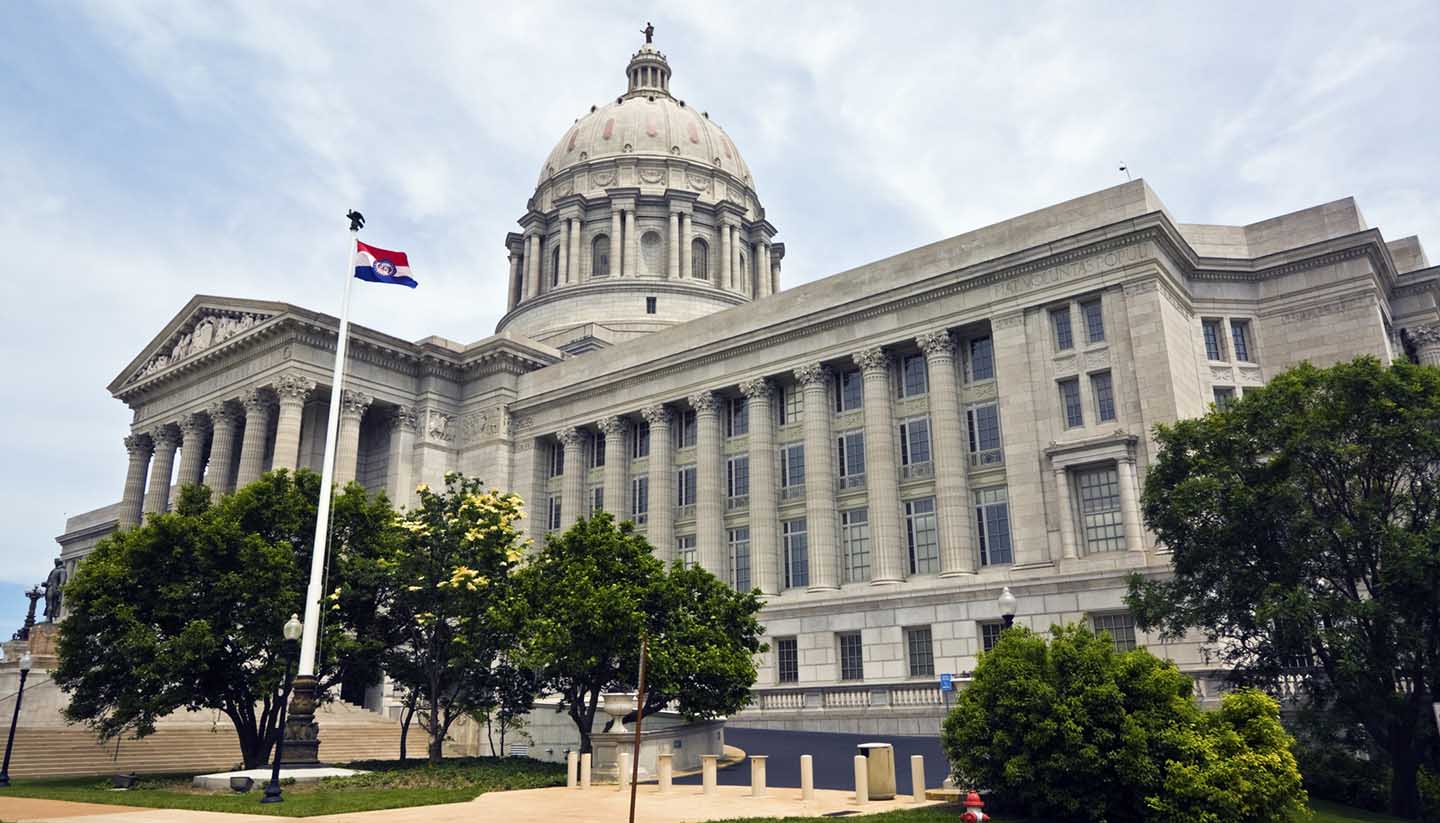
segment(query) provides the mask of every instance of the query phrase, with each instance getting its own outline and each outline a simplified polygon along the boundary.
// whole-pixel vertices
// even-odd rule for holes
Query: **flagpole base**
[[[320,766],[318,755],[320,743],[318,732],[319,728],[314,716],[318,694],[318,681],[312,674],[295,677],[284,733],[284,743],[281,763],[287,766]]]

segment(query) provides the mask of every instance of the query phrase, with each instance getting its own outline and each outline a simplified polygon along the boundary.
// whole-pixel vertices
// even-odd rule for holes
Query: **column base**
[[[285,729],[281,764],[287,766],[318,766],[320,762],[318,756],[320,741],[318,734],[319,727],[313,718],[318,694],[318,681],[313,675],[296,676],[293,684]]]
[[[903,577],[889,577],[885,578],[873,578],[869,582],[871,586],[888,586],[901,584],[905,581]]]
[[[836,591],[840,590],[840,585],[814,585],[807,588],[807,592],[814,593]]]
[[[975,570],[954,570],[950,571],[943,571],[940,575],[941,578],[972,577],[975,576],[979,573]]]

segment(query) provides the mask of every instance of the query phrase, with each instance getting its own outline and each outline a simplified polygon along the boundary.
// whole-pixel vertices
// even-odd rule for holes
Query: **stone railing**
[[[970,462],[972,467],[981,468],[1004,465],[1004,453],[1003,449],[997,448],[970,453]]]
[[[943,712],[947,703],[944,695],[939,689],[938,679],[928,681],[869,685],[840,685],[805,688],[783,688],[755,690],[752,703],[743,711],[750,712],[817,712],[829,710],[870,710],[878,708],[917,709]],[[957,690],[963,688],[969,681],[970,673],[958,673],[954,682]]]
[[[933,464],[930,462],[924,462],[901,466],[901,480],[905,481],[931,478],[933,475]]]
[[[805,486],[802,484],[781,487],[781,500],[784,501],[803,498],[805,495]]]
[[[866,484],[866,475],[862,473],[840,476],[837,481],[838,487],[840,491],[863,488]]]
[[[727,511],[735,511],[749,509],[749,502],[748,495],[728,496],[726,504]]]
[[[689,505],[683,505],[676,508],[675,520],[679,521],[694,520],[696,515],[696,507],[693,503]]]

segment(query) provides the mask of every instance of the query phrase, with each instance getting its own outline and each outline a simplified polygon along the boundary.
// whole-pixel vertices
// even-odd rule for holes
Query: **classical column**
[[[205,481],[215,494],[227,494],[234,490],[231,480],[231,470],[234,464],[237,428],[240,417],[227,400],[212,404],[207,410],[211,425],[211,450],[205,477]]]
[[[628,420],[618,416],[613,416],[597,422],[597,427],[604,437],[606,460],[603,470],[603,497],[604,509],[612,515],[617,522],[631,518],[627,505],[628,498],[630,454],[627,448]]]
[[[968,460],[956,378],[953,341],[947,329],[920,335],[915,342],[926,355],[929,383],[929,400],[932,440],[932,459],[934,463],[937,495],[936,505],[940,534],[942,575],[973,574],[976,568],[976,556],[971,537],[970,517],[971,505],[968,483]]]
[[[671,413],[662,403],[643,409],[642,414],[650,426],[649,489],[649,506],[647,535],[662,561],[669,564],[675,557],[674,508],[676,492],[676,482],[673,469],[673,446],[671,436]]]
[[[272,387],[278,397],[278,407],[277,428],[271,469],[284,469],[293,473],[298,464],[301,428],[305,402],[316,386],[315,382],[298,374],[281,374]]]
[[[578,218],[571,218],[572,228],[569,275],[567,282],[578,284],[581,280],[580,275],[583,260],[582,231],[582,221]]]
[[[1078,550],[1076,540],[1073,506],[1067,468],[1062,467],[1054,468],[1055,485],[1059,507],[1063,559],[1070,560],[1078,558]]]
[[[150,466],[150,473],[142,511],[147,514],[167,511],[174,464],[175,451],[180,444],[180,437],[177,428],[169,424],[156,427],[149,433],[154,446],[154,456]]]
[[[522,268],[521,266],[523,258],[520,254],[513,251],[508,255],[509,267],[508,296],[507,301],[507,310],[513,310],[521,300],[521,285],[520,281]]]
[[[794,371],[794,376],[803,389],[804,415],[805,485],[810,591],[838,589],[838,562],[836,544],[837,520],[835,468],[832,440],[830,402],[831,371],[819,363],[802,366]]]
[[[748,445],[750,478],[749,499],[752,584],[765,595],[777,595],[780,590],[780,548],[778,534],[778,486],[776,480],[777,446],[775,440],[775,423],[773,407],[773,388],[767,379],[757,378],[741,384],[740,389],[747,399],[750,431]]]
[[[361,392],[346,389],[341,392],[341,407],[336,446],[334,478],[335,484],[342,489],[349,483],[357,479],[358,457],[361,423],[364,415],[374,398]]]
[[[872,566],[871,582],[875,584],[901,582],[907,574],[906,554],[902,538],[899,490],[894,441],[896,430],[891,398],[890,373],[890,359],[879,346],[865,349],[854,355],[855,362],[861,367],[863,376],[864,432]]]
[[[680,234],[680,278],[685,279],[691,279],[693,275],[692,249],[693,241],[693,215],[689,213],[680,213],[680,220],[681,225]]]
[[[689,397],[689,402],[696,411],[697,434],[696,439],[697,485],[696,509],[697,543],[697,560],[702,567],[722,580],[728,580],[727,568],[728,564],[724,516],[724,461],[720,420],[720,399],[709,391],[703,391]]]
[[[532,233],[526,236],[525,264],[526,268],[526,293],[529,298],[534,298],[540,294],[541,270],[540,238],[538,234]]]
[[[268,394],[258,389],[250,389],[243,398],[242,403],[245,413],[245,426],[242,439],[240,459],[235,488],[242,488],[258,479],[263,471],[269,421],[272,410],[272,402]]]
[[[728,223],[722,222],[719,227],[721,238],[721,265],[720,272],[716,280],[716,285],[725,289],[732,289],[731,246],[731,228]]]
[[[1144,548],[1137,488],[1135,465],[1133,456],[1127,455],[1117,461],[1117,469],[1123,527],[1127,551],[1140,553],[1144,553]]]
[[[639,272],[638,259],[638,242],[635,211],[633,207],[625,211],[625,234],[624,251],[625,259],[624,268],[626,276],[638,276]]]
[[[772,284],[770,274],[770,256],[768,243],[762,241],[756,244],[756,254],[757,258],[756,265],[757,270],[756,285],[757,290],[756,297],[761,298],[769,296],[772,292]]]
[[[576,522],[589,513],[585,511],[584,498],[585,480],[587,472],[584,449],[586,439],[584,433],[575,427],[571,427],[558,432],[557,437],[564,450],[564,472],[562,484],[562,523],[567,524]]]
[[[772,293],[779,293],[781,290],[781,261],[777,259],[771,258],[771,270],[770,272],[772,284]]]
[[[560,247],[559,252],[558,270],[555,274],[555,282],[561,286],[570,282],[570,261],[572,232],[571,221],[568,217],[562,220],[561,230],[557,238]]]
[[[417,410],[411,406],[398,406],[390,422],[390,438],[388,454],[389,472],[387,494],[393,506],[408,507],[412,504],[416,484],[413,479],[413,453],[418,424]]]
[[[680,265],[679,251],[680,243],[679,232],[680,214],[672,210],[669,214],[668,233],[668,253],[667,263],[668,279],[673,280],[679,279]]]
[[[622,267],[622,244],[623,230],[622,226],[623,214],[621,209],[612,204],[611,215],[611,231],[609,239],[610,248],[609,263],[610,270],[609,275],[613,277],[623,276],[625,273]]]
[[[1434,326],[1419,327],[1407,330],[1416,347],[1418,362],[1423,365],[1440,366],[1440,325]]]
[[[746,276],[745,268],[741,263],[744,244],[741,238],[741,232],[738,226],[732,225],[730,229],[731,233],[731,288],[735,291],[743,293],[747,291],[745,284]]]
[[[181,439],[179,468],[176,479],[176,486],[198,485],[201,483],[205,467],[205,449],[208,432],[205,419],[196,413],[184,417],[177,423]]]
[[[136,526],[141,523],[146,485],[146,475],[154,448],[153,443],[146,434],[130,434],[123,439],[128,455],[127,471],[118,518],[118,526],[122,529]]]

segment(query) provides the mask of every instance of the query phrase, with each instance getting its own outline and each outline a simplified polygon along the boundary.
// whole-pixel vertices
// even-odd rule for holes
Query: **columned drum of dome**
[[[664,55],[647,42],[628,61],[625,93],[577,119],[548,157],[521,223],[522,233],[511,233],[505,243],[511,259],[508,310],[497,326],[576,354],[604,347],[772,294],[777,288],[784,249],[757,196],[750,171],[732,140],[708,114],[671,94],[671,69]],[[746,270],[723,278],[722,247]]]

